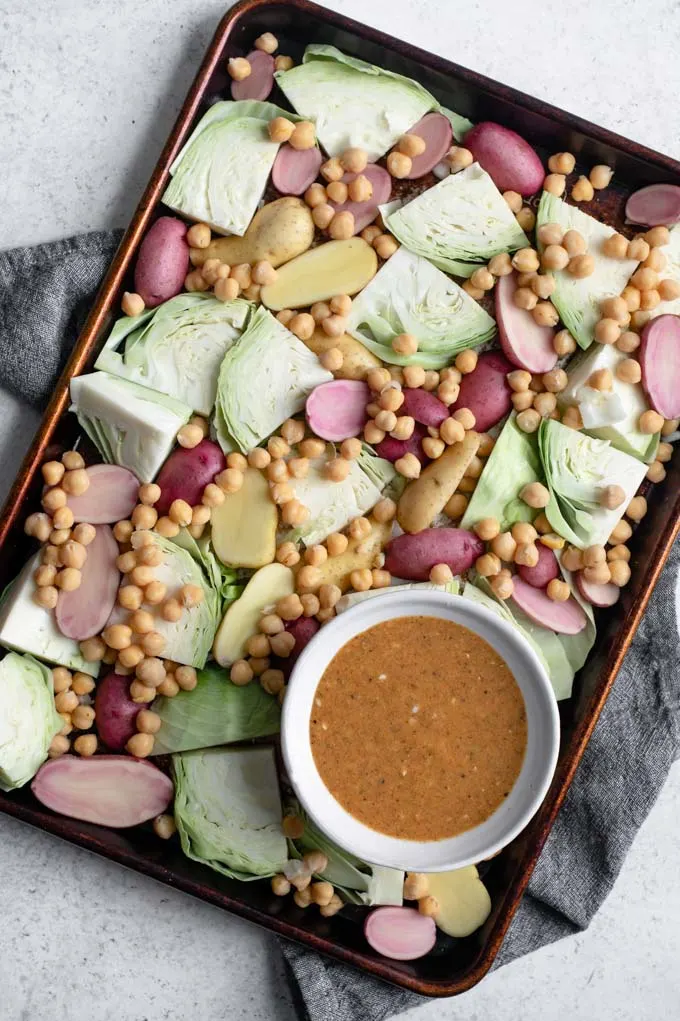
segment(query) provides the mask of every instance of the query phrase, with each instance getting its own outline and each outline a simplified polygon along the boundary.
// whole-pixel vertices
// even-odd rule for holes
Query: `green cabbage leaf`
[[[51,670],[31,656],[9,652],[0,663],[0,790],[7,791],[19,788],[31,780],[45,760],[52,740],[63,729],[64,721],[55,709]]]

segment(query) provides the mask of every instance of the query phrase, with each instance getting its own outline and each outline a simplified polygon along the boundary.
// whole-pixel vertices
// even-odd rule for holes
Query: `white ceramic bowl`
[[[548,677],[537,655],[519,631],[484,606],[461,597],[434,590],[388,591],[362,601],[332,620],[309,642],[293,669],[284,702],[281,730],[283,757],[289,779],[305,811],[333,841],[366,862],[412,871],[435,872],[460,868],[492,856],[510,842],[526,826],[539,807],[547,791],[555,769],[559,745],[559,719],[556,700]],[[380,833],[356,819],[341,806],[324,784],[315,765],[310,742],[310,718],[314,695],[321,676],[336,653],[354,636],[385,620],[411,615],[432,616],[457,622],[484,638],[508,664],[522,693],[527,715],[527,747],[521,772],[508,797],[484,823],[451,838],[425,842],[401,839]],[[361,756],[360,746],[352,754]]]

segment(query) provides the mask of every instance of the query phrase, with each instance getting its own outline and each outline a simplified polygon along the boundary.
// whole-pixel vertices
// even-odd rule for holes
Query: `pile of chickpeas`
[[[574,172],[576,161],[574,155],[568,152],[563,152],[552,155],[549,159],[548,164],[550,173],[545,177],[542,189],[560,198],[566,190],[566,178]],[[613,169],[606,165],[596,165],[591,170],[588,176],[580,175],[572,187],[570,192],[572,199],[576,202],[587,202],[593,199],[595,191],[607,188],[613,176]]]
[[[292,859],[285,864],[283,872],[274,876],[271,881],[271,889],[276,896],[286,896],[293,890],[293,900],[298,907],[304,909],[312,905],[317,905],[322,917],[333,917],[343,906],[343,902],[330,882],[322,880],[313,881],[313,876],[322,874],[328,866],[327,856],[322,851],[309,851],[300,859]],[[297,815],[285,815],[282,821],[282,829],[285,836],[292,840],[301,838],[304,832],[304,821]]]
[[[303,342],[311,338],[316,328],[320,327],[328,337],[335,338],[342,336],[345,332],[347,319],[352,308],[352,298],[346,294],[340,294],[332,297],[329,302],[321,301],[314,303],[308,312],[299,312],[289,309],[283,309],[277,313],[276,318]],[[342,368],[344,357],[339,348],[331,348],[319,355],[320,363],[330,371],[337,372]]]
[[[243,81],[252,74],[252,66],[249,60],[243,57],[228,58],[227,65],[227,70],[233,81]],[[256,49],[273,56],[277,51],[279,44],[277,37],[272,32],[265,32],[256,39],[254,45]],[[290,70],[295,64],[291,56],[277,55],[274,61],[274,69],[281,72]]]
[[[429,894],[429,881],[426,873],[407,872],[404,880],[403,891],[403,896],[405,900],[417,902],[419,914],[435,918],[439,912],[439,903],[435,897]]]
[[[32,598],[40,606],[48,610],[56,607],[60,591],[69,592],[79,588],[82,580],[82,571],[87,558],[87,547],[94,540],[96,533],[94,526],[83,522],[75,524],[73,511],[68,505],[68,496],[77,496],[86,492],[91,482],[81,454],[73,450],[64,452],[60,461],[50,461],[41,466],[45,487],[41,500],[43,511],[31,514],[25,521],[24,531],[44,544],[41,553],[41,563],[34,573],[36,589]]]
[[[53,739],[48,752],[49,758],[56,758],[72,750],[70,736],[73,731],[89,731],[95,722],[95,711],[91,704],[95,683],[92,677],[82,672],[73,673],[65,668],[60,666],[52,668],[52,679],[55,707],[63,721],[63,727]],[[96,735],[92,733],[81,733],[73,742],[73,751],[82,757],[89,757],[95,754],[98,744]]]

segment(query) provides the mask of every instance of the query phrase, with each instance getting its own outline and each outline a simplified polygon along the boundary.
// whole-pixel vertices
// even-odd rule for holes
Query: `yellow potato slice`
[[[365,287],[377,271],[377,254],[360,236],[345,240],[330,241],[308,251],[287,263],[279,269],[276,282],[261,288],[260,297],[263,304],[274,311],[307,307],[318,301],[327,300],[338,294],[353,295]]]
[[[239,599],[232,603],[227,610],[216,634],[213,647],[214,658],[222,667],[228,667],[237,660],[246,657],[246,643],[250,637],[256,633],[260,616],[265,608],[273,605],[281,598],[294,593],[294,576],[292,570],[278,563],[271,563],[257,571],[251,578]]]
[[[211,520],[211,537],[216,556],[227,566],[257,568],[273,562],[276,550],[277,508],[271,499],[268,481],[259,470],[249,467],[244,471],[244,484],[237,493],[226,494],[223,504],[212,509]]]
[[[397,512],[398,523],[406,533],[416,533],[428,528],[447,503],[456,490],[480,444],[481,438],[477,432],[469,431],[461,442],[450,445],[439,458],[431,462],[423,471],[420,476],[406,487],[399,500]]]
[[[333,373],[334,378],[363,380],[368,372],[382,364],[380,360],[362,344],[350,335],[345,333],[338,337],[330,337],[319,326],[310,339],[304,341],[307,347],[319,356],[329,349],[336,348],[343,353],[343,364],[341,368]]]
[[[486,921],[491,911],[491,900],[486,888],[480,879],[476,866],[472,865],[462,869],[446,872],[428,874],[429,894],[439,902],[439,912],[435,917],[435,922],[440,929],[452,937],[464,937],[470,935]]]
[[[251,264],[263,260],[268,261],[273,267],[277,267],[307,251],[311,245],[314,237],[314,225],[309,207],[299,198],[288,196],[276,200],[262,207],[255,215],[244,235],[224,237],[214,240],[205,249],[191,248],[190,256],[193,266],[202,266],[206,260],[216,258],[231,266],[246,263]]]
[[[320,585],[325,584],[334,584],[339,586],[342,591],[346,591],[350,586],[350,576],[353,571],[372,567],[374,557],[390,539],[392,530],[392,523],[381,524],[371,519],[372,530],[368,537],[362,540],[350,539],[346,551],[341,555],[334,557],[329,557],[319,568],[321,575]]]

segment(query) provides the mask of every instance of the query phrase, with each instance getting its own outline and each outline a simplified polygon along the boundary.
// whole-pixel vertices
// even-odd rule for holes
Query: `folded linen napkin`
[[[497,960],[496,967],[547,944],[586,928],[612,887],[636,833],[654,803],[677,754],[679,734],[678,709],[680,705],[680,645],[676,617],[676,586],[680,556],[680,545],[676,544],[589,744]],[[121,231],[90,233],[54,243],[0,252],[0,385],[38,408],[45,405],[103,275],[121,238]],[[395,988],[291,943],[281,941],[300,1017],[309,1021],[380,1021],[423,1002],[419,996]]]

